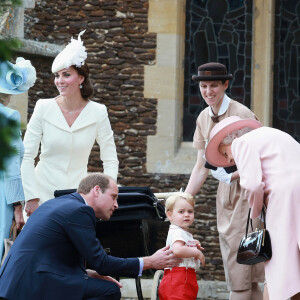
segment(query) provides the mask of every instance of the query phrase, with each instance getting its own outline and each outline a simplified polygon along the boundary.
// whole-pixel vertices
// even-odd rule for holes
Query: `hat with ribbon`
[[[262,126],[260,122],[254,119],[242,119],[237,116],[232,116],[224,119],[218,123],[214,126],[210,133],[210,138],[205,151],[205,156],[207,161],[212,165],[216,167],[228,167],[234,165],[234,161],[231,165],[228,161],[219,151],[219,146],[226,136],[237,130],[239,130],[243,128],[248,127],[252,129],[256,129]]]
[[[53,62],[52,67],[52,73],[54,73],[71,66],[75,66],[80,68],[84,63],[87,57],[87,54],[85,46],[83,46],[83,42],[81,40],[81,35],[86,31],[84,30],[80,32],[78,36],[78,40],[71,38],[71,42],[57,55]]]
[[[29,88],[33,86],[36,80],[36,71],[29,60],[25,60],[23,57],[18,57],[15,64],[13,64],[8,61],[0,61],[0,93],[9,94],[20,94],[26,92]]]
[[[228,74],[227,71],[226,66],[220,63],[212,62],[211,63],[207,63],[199,66],[198,69],[198,75],[194,75],[192,76],[192,80],[197,81],[214,81],[225,80],[229,80],[233,78],[232,74]]]

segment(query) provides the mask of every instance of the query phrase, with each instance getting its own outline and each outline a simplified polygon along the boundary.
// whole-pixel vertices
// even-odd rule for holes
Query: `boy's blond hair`
[[[188,203],[194,207],[195,205],[195,201],[193,197],[193,196],[188,193],[184,192],[175,192],[177,193],[173,193],[170,197],[168,197],[165,203],[165,212],[171,211],[172,212],[174,207],[177,200],[182,199],[186,200]]]

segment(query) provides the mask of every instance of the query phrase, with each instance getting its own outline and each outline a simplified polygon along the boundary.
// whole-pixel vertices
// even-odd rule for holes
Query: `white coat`
[[[77,188],[80,181],[87,173],[88,160],[93,146],[96,140],[100,147],[100,158],[103,162],[104,173],[110,176],[116,180],[118,172],[118,162],[112,129],[108,117],[106,106],[92,101],[88,102],[70,128],[65,118],[55,99],[55,97],[50,99],[41,99],[37,102],[32,116],[28,124],[24,140],[25,151],[21,169],[22,178],[25,196],[26,201],[35,198],[40,198],[40,204],[54,197],[54,191],[60,189],[66,189]],[[41,151],[38,164],[34,168],[34,161],[38,154],[40,144],[41,146]]]

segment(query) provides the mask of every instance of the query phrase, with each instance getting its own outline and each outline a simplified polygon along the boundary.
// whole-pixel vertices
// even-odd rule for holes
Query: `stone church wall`
[[[63,1],[36,1],[35,9],[25,10],[25,22],[24,27],[25,39],[58,44],[66,44],[72,36],[76,38],[79,32],[86,29],[82,39],[87,49],[88,57],[87,62],[90,68],[91,78],[96,89],[93,100],[107,105],[110,120],[114,133],[120,165],[118,183],[125,186],[149,186],[153,192],[168,192],[177,191],[182,187],[186,187],[190,175],[175,174],[147,173],[146,160],[147,136],[156,134],[157,127],[157,99],[144,98],[144,66],[155,64],[157,43],[155,34],[148,31],[148,13],[149,3],[145,0],[123,0],[97,1],[93,0],[79,1]],[[217,182],[210,176],[197,196],[197,201],[193,233],[200,241],[205,250],[207,264],[198,274],[199,279],[210,280],[224,280],[224,275],[216,225],[216,215],[215,198]],[[37,70],[38,80],[29,93],[28,118],[30,118],[37,100],[43,98],[49,98],[58,95],[51,70],[52,58],[35,55],[23,54],[30,59]],[[89,172],[101,171],[102,167],[99,163],[99,147],[94,145],[89,162]]]

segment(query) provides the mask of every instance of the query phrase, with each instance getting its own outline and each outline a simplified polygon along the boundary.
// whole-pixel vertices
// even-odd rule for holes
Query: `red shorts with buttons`
[[[176,267],[171,270],[168,269],[164,271],[164,275],[162,280],[159,286],[159,300],[195,300],[197,297],[198,289],[198,285],[196,275],[196,271],[191,268],[180,267]]]

